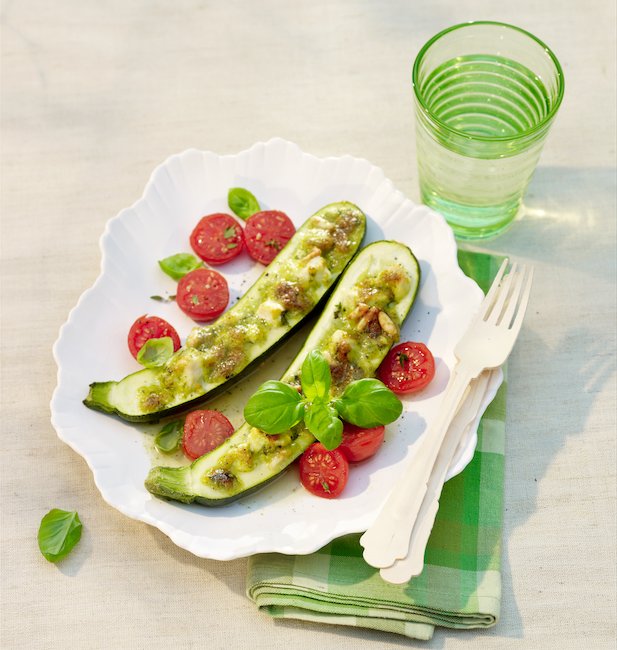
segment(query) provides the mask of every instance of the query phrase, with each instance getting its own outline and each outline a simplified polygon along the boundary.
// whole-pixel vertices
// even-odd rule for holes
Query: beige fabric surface
[[[394,0],[178,0],[81,0],[5,0],[2,4],[2,341],[1,648],[8,650],[209,649],[367,649],[407,647],[539,650],[615,648],[615,6],[607,0],[428,1]],[[170,155],[191,147],[231,155],[277,135],[320,157],[352,154],[381,167],[407,197],[418,202],[411,75],[414,57],[427,39],[445,27],[472,19],[490,19],[513,23],[536,34],[552,48],[564,67],[567,94],[530,187],[522,217],[511,231],[496,241],[475,247],[536,265],[536,281],[525,327],[510,359],[505,488],[502,616],[496,628],[471,632],[437,630],[431,642],[421,643],[374,631],[269,619],[245,597],[246,559],[224,562],[200,559],[177,547],[158,530],[125,517],[102,500],[85,461],[58,439],[50,422],[49,402],[57,379],[51,348],[69,311],[100,272],[99,240],[108,219],[139,198],[153,169]],[[65,561],[51,565],[40,554],[35,540],[41,517],[52,508],[78,509],[84,525],[82,541]]]

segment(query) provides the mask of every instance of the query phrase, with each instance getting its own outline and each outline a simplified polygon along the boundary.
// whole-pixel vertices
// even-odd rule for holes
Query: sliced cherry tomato
[[[183,430],[183,448],[186,455],[192,459],[196,459],[211,451],[221,445],[234,431],[233,425],[222,413],[212,410],[199,410],[190,413],[186,418]]]
[[[241,252],[244,242],[244,237],[241,225],[230,215],[222,213],[217,213],[202,218],[194,229],[190,237],[190,244],[196,254],[210,265],[222,264],[234,258]]]
[[[326,450],[321,443],[315,442],[305,451],[300,460],[299,466],[302,485],[313,495],[329,499],[338,497],[346,486],[349,472],[349,464],[347,458],[338,448],[331,451]]]
[[[381,426],[374,428],[363,428],[344,422],[343,435],[342,442],[337,449],[345,455],[349,462],[359,462],[367,459],[373,456],[378,450],[383,442],[385,434],[385,426]]]
[[[285,213],[278,211],[263,211],[253,215],[246,220],[245,233],[245,241],[249,254],[256,260],[267,266],[297,231],[292,222]]]
[[[221,314],[227,306],[229,299],[229,291],[227,282],[221,274],[213,270],[200,268],[188,273],[179,281],[176,296],[176,301],[180,309],[196,321],[207,321],[212,320]]]
[[[422,343],[412,342],[405,342],[397,345],[389,351],[379,368],[379,375],[384,384],[394,392],[399,394],[416,392],[425,388],[431,381],[435,374],[435,364],[433,356],[429,349]]]
[[[136,320],[131,327],[128,336],[128,343],[129,349],[134,358],[137,359],[137,355],[147,340],[155,338],[171,337],[173,344],[174,352],[178,350],[181,346],[180,339],[174,327],[164,320],[158,317],[144,315]]]

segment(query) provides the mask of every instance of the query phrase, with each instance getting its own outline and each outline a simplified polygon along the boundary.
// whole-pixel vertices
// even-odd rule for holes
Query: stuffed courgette
[[[420,281],[420,268],[409,248],[397,242],[381,241],[370,245],[360,252],[343,275],[319,319],[302,348],[281,380],[301,390],[301,367],[305,357],[312,350],[320,350],[330,365],[332,380],[330,391],[332,397],[339,395],[353,380],[373,376],[390,347],[398,340],[400,328],[415,299]],[[156,496],[188,503],[195,502],[208,506],[225,505],[262,487],[280,475],[315,439],[302,422],[279,435],[269,435],[245,423],[219,447],[198,459],[191,466],[170,468],[157,466],[151,470],[145,483],[147,489]]]
[[[152,422],[187,411],[204,401],[213,398],[250,373],[301,327],[314,309],[324,304],[336,281],[359,249],[365,232],[366,220],[361,210],[351,203],[341,202],[326,206],[308,219],[240,301],[211,325],[194,328],[187,338],[186,344],[171,357],[163,367],[138,371],[121,380],[92,383],[84,404],[90,408],[121,417],[133,422]]]

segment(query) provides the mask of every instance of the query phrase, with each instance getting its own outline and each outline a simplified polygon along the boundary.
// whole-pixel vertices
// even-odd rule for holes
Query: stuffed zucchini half
[[[343,275],[319,319],[302,348],[281,380],[301,390],[301,368],[305,357],[311,350],[320,350],[329,363],[332,377],[330,395],[336,397],[354,380],[373,376],[387,352],[398,339],[400,328],[415,299],[420,281],[420,268],[409,248],[397,242],[381,241],[370,245],[360,252]],[[208,506],[225,505],[262,487],[282,473],[315,439],[302,422],[282,434],[269,435],[245,423],[219,447],[185,467],[154,467],[149,474],[144,485],[153,495],[186,503],[196,502]]]
[[[302,326],[311,312],[324,304],[336,281],[359,249],[365,232],[366,220],[361,210],[351,203],[343,202],[326,206],[308,219],[238,303],[222,315],[211,325],[193,328],[184,345],[161,368],[140,370],[121,380],[93,383],[84,402],[90,408],[119,416],[133,422],[153,422],[189,410],[207,399],[213,398],[250,373]]]

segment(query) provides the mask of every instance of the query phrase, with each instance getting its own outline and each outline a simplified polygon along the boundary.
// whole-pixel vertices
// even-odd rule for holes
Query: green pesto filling
[[[268,435],[258,429],[245,425],[241,434],[234,444],[229,446],[208,471],[198,478],[202,484],[226,497],[234,495],[246,490],[245,479],[252,473],[248,482],[254,484],[261,482],[289,464],[306,445],[307,437],[311,434],[300,424],[280,435]]]
[[[337,396],[353,381],[366,376],[372,376],[387,351],[398,339],[400,324],[396,309],[398,303],[410,290],[410,277],[401,265],[395,263],[385,269],[377,276],[362,277],[337,305],[333,321],[324,332],[318,347],[329,361],[332,375],[331,396]],[[233,496],[289,465],[315,439],[302,422],[280,435],[272,436],[246,424],[216,452],[211,453],[210,468],[198,478],[203,485],[227,497]],[[282,381],[291,384],[301,391],[301,374],[299,370],[293,373],[284,375]],[[384,312],[395,327],[391,332],[384,331],[376,314],[379,311]],[[365,312],[366,323],[358,312],[359,305],[376,309],[373,313]]]
[[[409,277],[401,265],[394,264],[375,276],[362,277],[352,290],[336,306],[333,320],[326,330],[318,348],[330,363],[332,378],[331,394],[335,396],[343,392],[345,388],[351,381],[373,376],[386,351],[398,340],[398,331],[401,324],[396,308],[398,300],[409,291]],[[395,327],[397,333],[387,333],[381,326],[379,320],[374,313],[379,311],[384,312]],[[287,376],[282,379],[300,388],[301,374],[298,370],[291,379]],[[365,305],[374,312],[358,313],[358,305]]]

